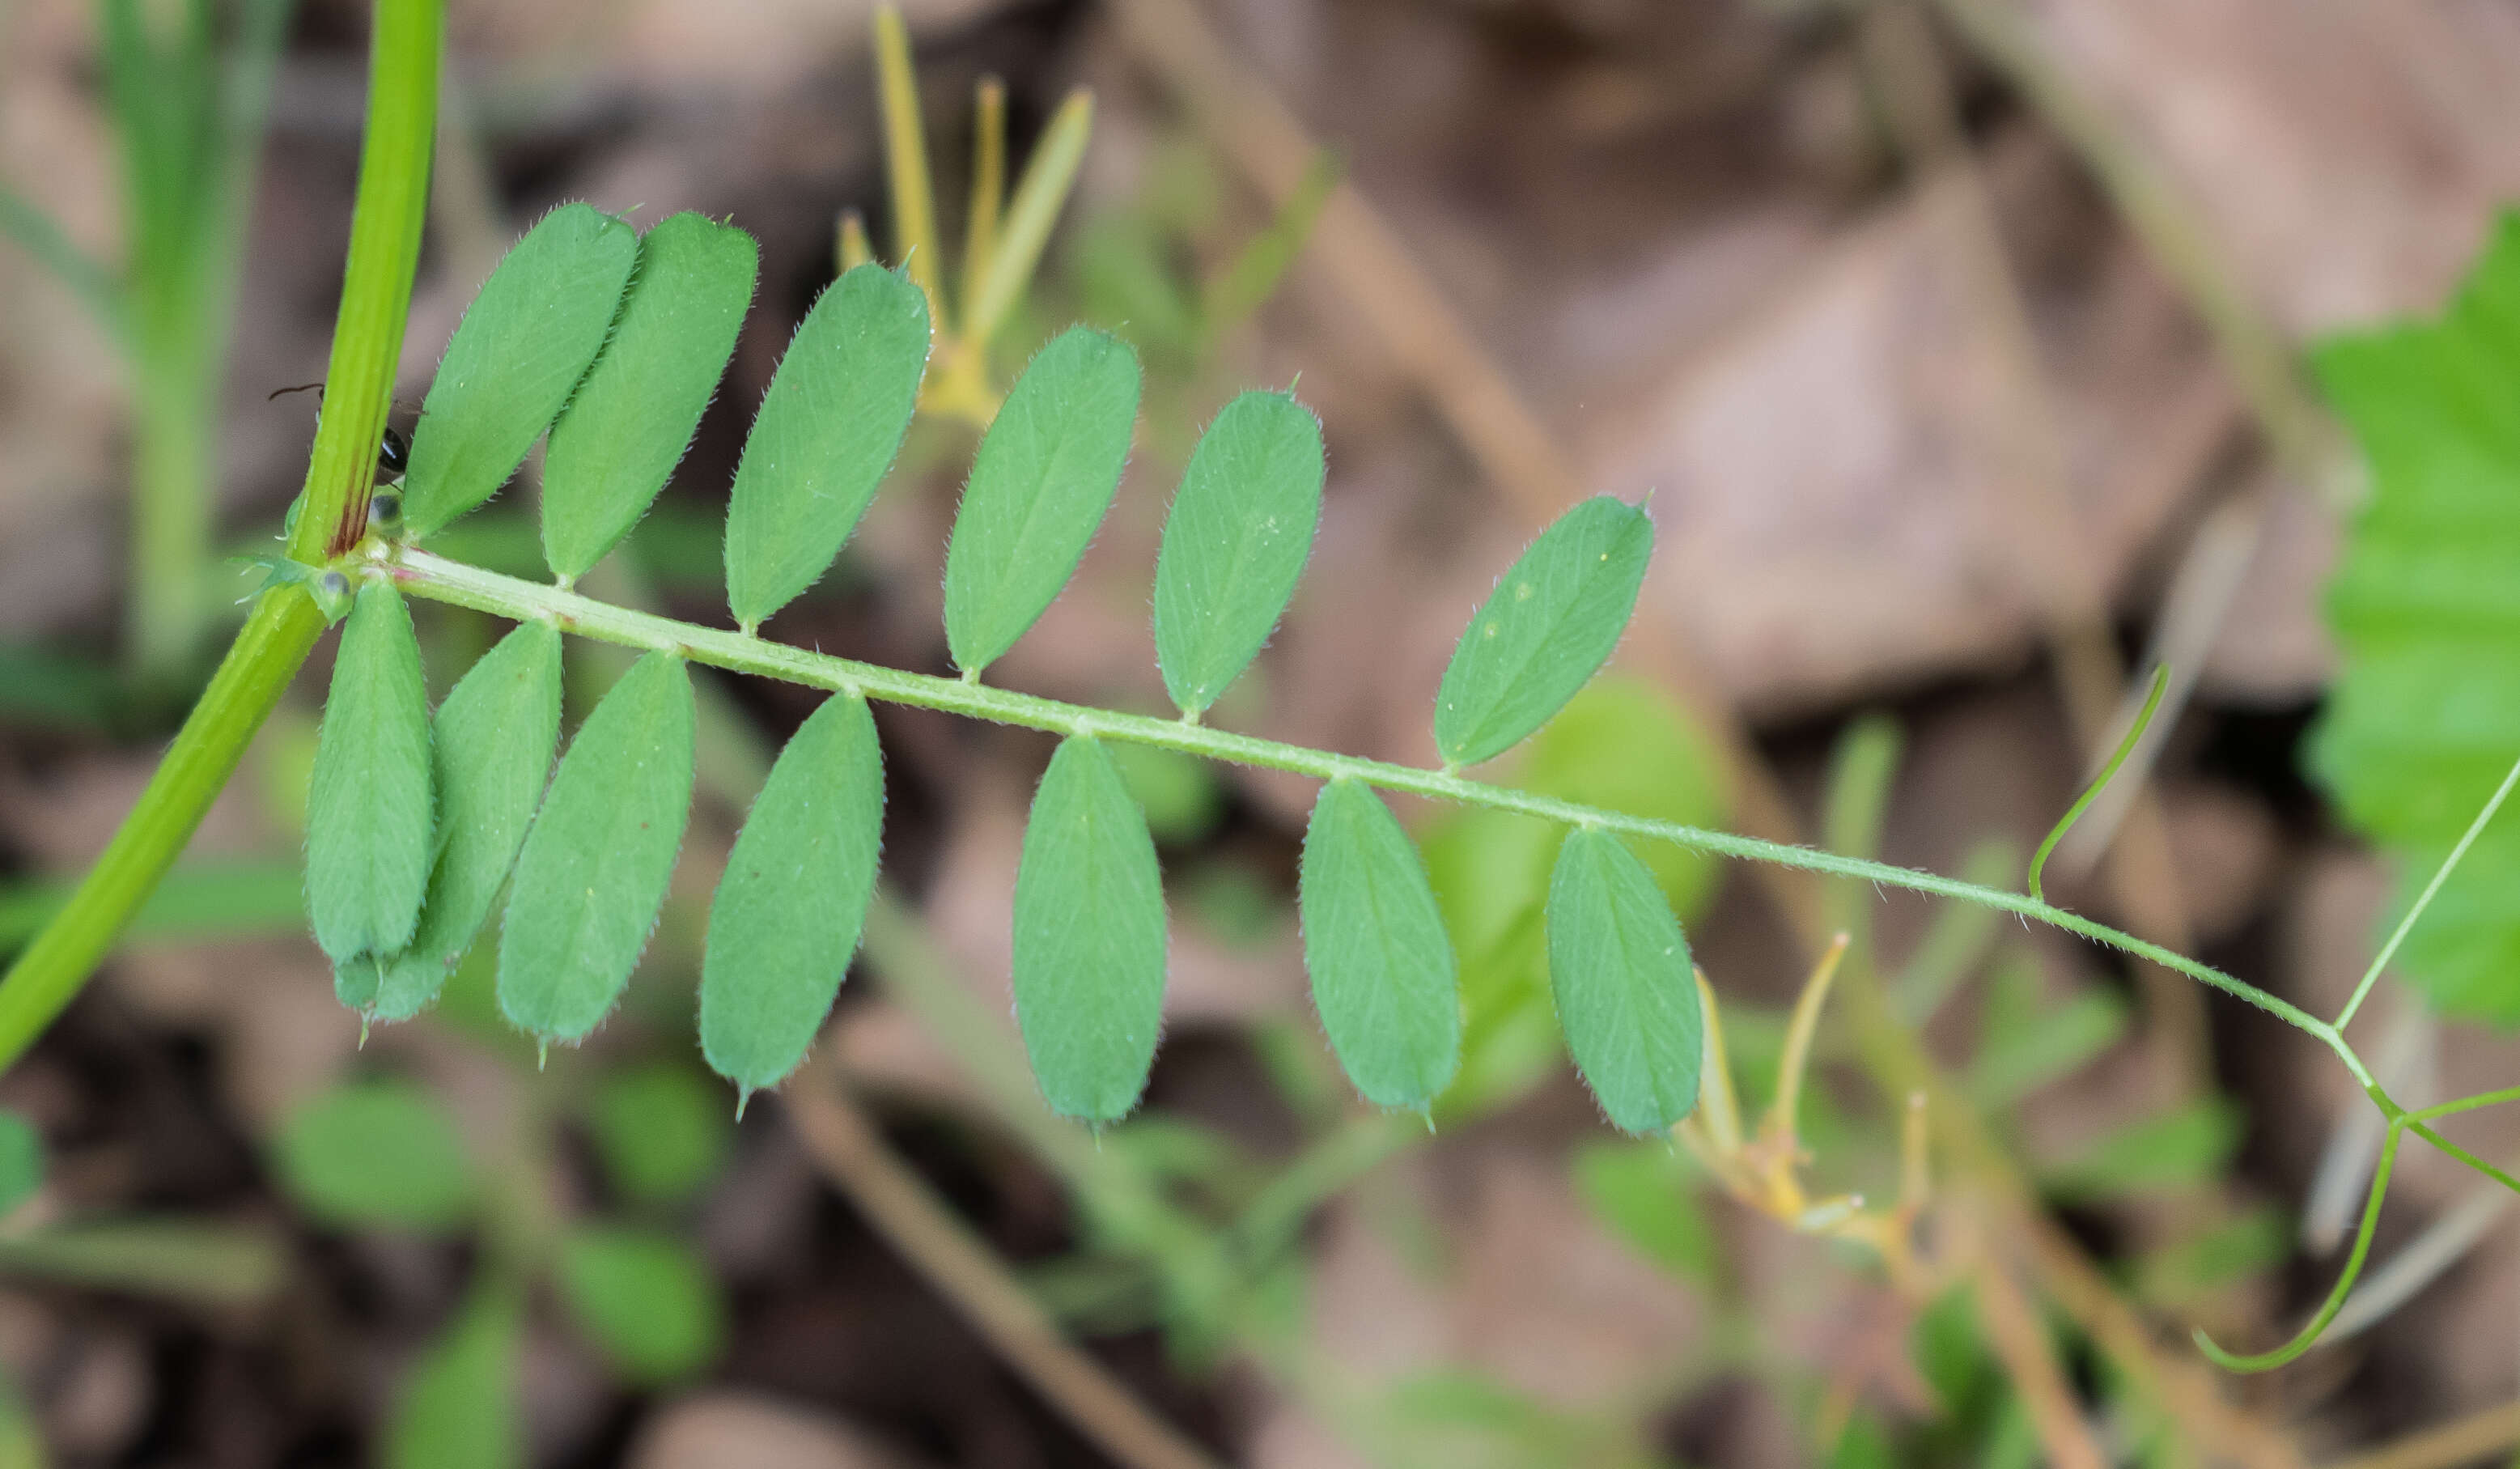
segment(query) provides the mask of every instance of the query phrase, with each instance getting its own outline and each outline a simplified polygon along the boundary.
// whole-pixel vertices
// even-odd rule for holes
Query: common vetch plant
[[[1453,1080],[1462,1050],[1456,966],[1419,852],[1382,799],[1389,792],[1539,817],[1560,827],[1544,917],[1548,978],[1568,1051],[1610,1121],[1632,1133],[1668,1133],[1698,1106],[1714,1045],[1686,936],[1631,842],[1658,842],[1941,895],[2017,914],[2144,957],[2259,1007],[2326,1044],[2387,1118],[2389,1153],[2408,1131],[2517,1189],[2431,1125],[2520,1089],[2408,1111],[2378,1085],[2343,1032],[2380,966],[2332,1022],[2219,970],[2014,891],[1614,811],[1488,783],[1464,773],[1540,730],[1608,660],[1634,608],[1654,540],[1645,510],[1601,496],[1569,508],[1508,568],[1463,630],[1431,713],[1439,769],[1413,767],[1257,738],[1202,721],[1270,637],[1300,576],[1318,525],[1325,458],[1317,420],[1289,391],[1246,391],[1208,425],[1174,494],[1152,578],[1155,658],[1177,718],[1080,706],[989,685],[984,675],[1058,596],[1110,506],[1136,428],[1141,367],[1127,344],[1085,326],[1054,338],[997,401],[977,364],[985,333],[958,338],[948,399],[986,423],[946,552],[945,639],[959,677],[888,668],[781,644],[762,628],[829,570],[883,482],[928,381],[944,276],[934,252],[847,269],[811,306],[762,399],[733,482],[724,542],[729,626],[703,626],[588,598],[573,586],[640,520],[680,458],[723,370],[754,284],[754,247],[732,223],[675,214],[644,232],[583,204],[555,209],[521,238],[469,307],[428,394],[399,491],[372,506],[373,466],[418,248],[441,19],[435,0],[379,0],[369,131],[327,402],[282,564],[143,801],[79,893],[0,982],[0,1059],[19,1053],[72,993],[158,880],[326,624],[342,621],[309,801],[307,908],[343,1000],[377,1022],[425,1009],[508,893],[496,939],[499,1008],[541,1043],[582,1041],[612,1009],[648,942],[675,861],[694,784],[694,662],[826,690],[756,797],[711,905],[698,1002],[702,1055],[745,1095],[798,1066],[848,969],[878,868],[884,785],[871,703],[905,704],[1041,730],[1060,740],[1033,799],[1014,901],[1012,980],[1018,1024],[1042,1093],[1057,1111],[1098,1125],[1129,1114],[1143,1093],[1160,1027],[1168,923],[1154,843],[1110,756],[1123,743],[1305,775],[1323,783],[1305,837],[1298,900],[1318,1015],[1346,1075],[1377,1106],[1425,1111]],[[1802,1198],[1790,1132],[1748,1140],[1711,1115],[1694,1135],[1730,1188],[1811,1228],[1877,1234],[1885,1259],[1907,1248],[1899,1219]],[[550,585],[432,555],[428,540],[497,493],[538,441],[546,444],[541,528]],[[517,623],[431,713],[406,599],[465,606]],[[966,294],[966,327],[998,320],[1028,273],[1062,188],[1029,210],[1024,192]],[[564,633],[641,652],[557,757]],[[2271,1367],[2311,1344],[2361,1268],[2387,1181],[2385,1158],[2344,1280],[2292,1345],[2226,1365]],[[2448,871],[2520,777],[2517,766],[2444,863]]]

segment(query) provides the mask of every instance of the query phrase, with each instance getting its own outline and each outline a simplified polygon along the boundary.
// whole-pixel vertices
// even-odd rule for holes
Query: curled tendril
[[[2520,1099],[2520,1086],[2478,1094],[2412,1111],[2403,1110],[2375,1087],[2369,1094],[2388,1119],[2384,1142],[2351,1251],[2337,1281],[2319,1308],[2290,1341],[2266,1353],[2250,1354],[2233,1354],[2218,1345],[2200,1328],[2193,1333],[2196,1347],[2219,1366],[2234,1372],[2256,1373],[2286,1365],[2316,1345],[2347,1301],[2365,1264],[2398,1152],[2405,1134],[2413,1132],[2448,1157],[2520,1194],[2520,1179],[2442,1136],[2429,1123],[2436,1119]]]
[[[2042,879],[2044,868],[2054,848],[2103,791],[2141,739],[2158,711],[2166,689],[2169,672],[2168,665],[2156,665],[2148,693],[2141,710],[2107,761],[2078,799],[2051,829],[2036,850],[2027,870],[2027,890],[2034,898],[2045,901]]]
[[[2239,1373],[2263,1372],[2287,1364],[2313,1348],[2341,1308],[2365,1263],[2407,1122],[2403,1112],[2392,1116],[2353,1245],[2339,1278],[2316,1314],[2288,1343],[2268,1352],[2251,1354],[2233,1354],[2213,1341],[2200,1326],[2192,1337],[2200,1352],[2224,1369]],[[2396,1110],[2383,1101],[2384,1109]]]

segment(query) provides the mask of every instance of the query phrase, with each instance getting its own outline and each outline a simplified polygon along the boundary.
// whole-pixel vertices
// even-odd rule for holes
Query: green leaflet
[[[701,1047],[709,1066],[746,1091],[776,1085],[800,1062],[830,1008],[854,953],[878,869],[884,795],[878,732],[862,696],[833,694],[801,725],[779,757],[730,854],[710,911],[698,1004]]]
[[[512,1023],[545,1040],[576,1041],[592,1031],[611,1008],[641,956],[665,895],[689,811],[694,779],[695,700],[687,668],[679,658],[652,652],[633,665],[588,716],[562,758],[518,857],[501,938],[497,990],[501,1010]]]
[[[1499,1106],[1559,1072],[1565,1051],[1550,993],[1543,915],[1553,864],[1567,828],[1552,822],[1491,808],[1463,807],[1439,816],[1420,835],[1420,847],[1458,955],[1464,1016],[1462,1073],[1443,1099],[1446,1113],[1469,1118]],[[1608,810],[1699,826],[1722,826],[1727,818],[1721,760],[1705,733],[1657,685],[1616,671],[1595,680],[1488,778],[1516,788]],[[1684,924],[1710,899],[1721,869],[1706,853],[1656,842],[1639,852]]]
[[[1608,496],[1595,496],[1568,511],[1541,534],[1508,571],[1467,626],[1441,682],[1434,724],[1437,746],[1448,766],[1473,765],[1500,754],[1545,723],[1584,685],[1612,652],[1634,609],[1652,546],[1652,525],[1642,510]]]
[[[1416,848],[1383,802],[1362,783],[1341,779],[1325,783],[1308,825],[1301,857],[1298,894],[1305,956],[1317,1007],[1334,1050],[1361,1093],[1377,1106],[1423,1109],[1450,1081],[1460,1059],[1461,1018],[1453,952],[1444,922]]]
[[[307,813],[306,889],[311,925],[320,946],[338,964],[366,952],[391,952],[411,940],[428,879],[431,821],[430,759],[427,697],[418,645],[404,601],[388,582],[375,581],[362,586],[340,638],[310,780]]]
[[[494,1283],[477,1286],[440,1338],[430,1346],[412,1370],[386,1430],[383,1462],[387,1469],[522,1469],[527,1460],[518,1384],[518,1366],[523,1327],[522,1303],[515,1290]]]
[[[587,572],[626,534],[647,510],[683,455],[727,365],[754,289],[758,249],[745,231],[684,211],[658,222],[639,241],[636,271],[608,344],[550,432],[543,478],[542,531],[548,564],[564,584]]]
[[[945,563],[944,613],[950,652],[957,666],[973,675],[1012,648],[1066,584],[1111,503],[1130,446],[1141,388],[1140,364],[1129,345],[1104,333],[1078,326],[1050,342],[1019,376],[982,439],[958,513]]]
[[[1228,404],[1202,436],[1189,462],[1167,520],[1157,563],[1153,621],[1159,666],[1170,697],[1189,715],[1203,712],[1244,669],[1265,644],[1299,580],[1317,529],[1326,464],[1318,419],[1287,392],[1246,391]]]
[[[472,944],[513,867],[551,771],[561,719],[562,657],[560,633],[547,623],[529,622],[518,625],[460,680],[436,712],[432,747],[438,808],[432,872],[416,933],[408,946],[386,963],[363,1008],[377,1021],[405,1021],[428,1006]]]
[[[1700,999],[1687,942],[1651,873],[1608,831],[1581,827],[1564,837],[1551,881],[1546,920],[1550,971],[1561,1028],[1578,1068],[1614,1125],[1639,1135],[1664,1131],[1687,1116],[1696,1103],[1703,1042]]]
[[[578,1230],[562,1242],[556,1271],[560,1294],[575,1320],[620,1373],[639,1385],[661,1383],[701,1370],[717,1355],[725,1335],[724,1310],[713,1276],[688,1246],[670,1237],[642,1230],[604,1228]]]
[[[406,1081],[373,1081],[343,1085],[316,1096],[292,1113],[276,1140],[275,1163],[290,1195],[312,1217],[333,1224],[388,1226],[432,1231],[450,1230],[469,1219],[477,1197],[472,1167],[453,1120],[431,1094]]]
[[[1077,735],[1063,740],[1040,782],[1028,821],[1013,902],[1012,978],[1016,1016],[1037,1078],[1050,1106],[1062,1115],[1093,1122],[1116,1121],[1132,1110],[1144,1089],[1160,1028],[1166,954],[1165,914],[1157,857],[1142,814],[1104,748],[1091,736]]]
[[[732,1127],[723,1106],[723,1090],[694,1068],[680,1061],[661,1061],[631,1068],[607,1070],[586,1104],[585,1123],[609,1183],[625,1199],[642,1205],[672,1205],[692,1199],[723,1169],[733,1149]]]
[[[552,210],[512,248],[467,309],[438,367],[411,443],[403,511],[409,537],[421,539],[476,507],[504,484],[562,409],[602,349],[633,266],[637,238],[628,224],[579,202]]]
[[[2504,214],[2482,260],[2442,317],[2329,342],[2315,356],[2320,379],[2368,459],[2372,482],[2327,591],[2326,612],[2342,656],[2309,761],[2356,828],[2384,848],[2400,877],[2393,921],[2435,871],[2520,754],[2520,666],[2511,656],[2520,628],[2520,214]],[[2445,1013],[2510,1026],[2520,1023],[2520,915],[2509,896],[2520,885],[2520,817],[2507,809],[2488,824],[2407,939],[2394,964]]]
[[[929,325],[924,295],[906,278],[870,262],[848,272],[824,292],[801,324],[763,399],[735,479],[726,530],[725,552],[730,608],[740,625],[751,629],[821,577],[851,533],[895,456],[915,406],[929,347]]]

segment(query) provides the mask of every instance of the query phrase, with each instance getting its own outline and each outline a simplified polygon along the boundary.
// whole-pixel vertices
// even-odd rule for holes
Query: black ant
[[[380,482],[398,482],[408,468],[409,440],[403,433],[389,425],[383,429],[378,458],[378,474]],[[266,396],[266,401],[272,401],[281,396],[310,390],[321,392],[325,385],[321,381],[275,390]]]
[[[379,449],[375,483],[379,486],[370,500],[370,521],[381,529],[391,530],[399,523],[401,511],[400,483],[408,466],[410,447],[408,437],[400,431],[388,425],[383,428]],[[266,401],[272,401],[283,395],[310,390],[322,391],[325,384],[318,382],[276,390],[267,395]]]

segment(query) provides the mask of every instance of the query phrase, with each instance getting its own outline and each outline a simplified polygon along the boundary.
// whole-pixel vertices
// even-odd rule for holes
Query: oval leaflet
[[[472,946],[511,873],[551,772],[562,711],[562,635],[546,622],[519,623],[469,670],[438,709],[433,725],[433,769],[439,803],[431,875],[416,932],[407,947],[386,962],[365,1009],[373,1020],[407,1020],[428,1007]]]
[[[349,976],[373,976],[373,965],[352,965],[360,956],[389,954],[411,941],[428,877],[432,815],[428,715],[420,653],[406,605],[388,581],[371,581],[360,587],[341,634],[321,725],[308,795],[306,887],[311,927],[323,950]]]
[[[746,1091],[777,1085],[798,1065],[827,1015],[853,957],[878,870],[884,796],[878,733],[864,698],[844,693],[831,696],[788,741],[756,800],[728,859],[710,910],[698,1001],[700,1043],[709,1066]]]
[[[724,551],[730,608],[740,625],[752,629],[822,576],[850,535],[895,457],[913,413],[930,344],[925,298],[916,284],[872,262],[850,270],[823,293],[799,327],[762,401],[740,461],[728,514]]]
[[[602,349],[634,262],[637,237],[627,223],[579,202],[555,208],[511,248],[465,312],[433,378],[410,445],[402,514],[411,539],[424,538],[489,498],[513,475],[536,439],[550,427]]]
[[[685,211],[658,222],[638,241],[637,266],[608,344],[551,430],[543,476],[542,530],[547,561],[564,584],[587,572],[631,529],[666,482],[689,444],[730,358],[755,284],[758,252],[748,233]]]
[[[1361,782],[1337,778],[1324,785],[1308,825],[1300,861],[1298,896],[1305,958],[1318,1011],[1336,1054],[1361,1094],[1379,1106],[1421,1110],[1450,1082],[1460,1060],[1462,1025],[1453,952],[1439,906],[1416,848],[1381,799]]]
[[[1652,525],[1642,510],[1606,495],[1585,500],[1549,527],[1510,568],[1465,628],[1440,686],[1434,727],[1438,748],[1449,766],[1473,765],[1502,753],[1537,729],[1572,698],[1610,656],[1633,611],[1652,548]]]
[[[1204,432],[1191,457],[1166,521],[1156,568],[1153,624],[1159,666],[1171,699],[1188,714],[1200,714],[1236,680],[1267,642],[1302,574],[1318,526],[1325,463],[1320,422],[1288,392],[1245,391],[1228,404]]]
[[[1012,979],[1017,1019],[1037,1079],[1055,1112],[1089,1122],[1113,1122],[1132,1111],[1144,1089],[1160,1029],[1166,955],[1166,918],[1156,854],[1143,815],[1102,745],[1090,736],[1074,735],[1061,742],[1038,787],[1027,824],[1014,895]]]
[[[518,857],[501,937],[497,989],[501,1011],[513,1024],[546,1040],[580,1040],[606,1017],[637,965],[661,907],[688,815],[694,779],[695,701],[688,670],[677,657],[650,652],[633,665],[592,712],[563,757]]]
[[[1663,1132],[1688,1115],[1697,1100],[1703,1042],[1703,1012],[1687,942],[1650,872],[1609,831],[1580,827],[1565,836],[1552,872],[1546,912],[1549,969],[1561,1028],[1579,1070],[1613,1124],[1632,1134]]]
[[[956,518],[945,568],[945,619],[950,651],[957,666],[973,675],[1011,649],[1067,583],[1111,504],[1130,447],[1142,381],[1136,354],[1126,344],[1104,333],[1077,326],[1056,338],[1038,353],[1015,383],[982,439]]]

